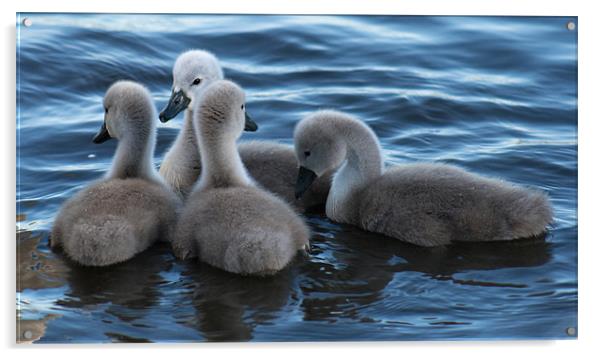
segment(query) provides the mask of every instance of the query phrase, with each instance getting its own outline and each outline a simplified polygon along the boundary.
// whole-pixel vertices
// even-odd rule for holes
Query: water
[[[19,269],[17,306],[21,320],[46,328],[38,342],[181,341],[437,340],[452,339],[568,338],[566,328],[577,326],[577,102],[576,31],[567,31],[566,22],[576,18],[542,17],[408,17],[97,15],[20,14],[32,18],[33,26],[18,28],[19,99],[17,209]],[[428,250],[334,223],[319,214],[307,216],[314,233],[311,257],[299,257],[290,268],[271,278],[241,278],[202,264],[175,260],[167,246],[157,246],[126,263],[103,269],[82,268],[46,246],[53,219],[62,202],[107,170],[116,142],[94,145],[91,141],[103,118],[102,97],[109,84],[121,78],[143,82],[152,91],[158,110],[167,102],[171,83],[171,66],[179,53],[190,48],[206,48],[220,57],[226,74],[247,90],[248,109],[261,128],[244,136],[291,143],[293,125],[305,115],[320,108],[334,108],[352,113],[366,121],[381,139],[389,164],[430,160],[451,163],[479,173],[548,191],[555,209],[555,223],[545,239],[489,244],[462,244]],[[174,139],[181,124],[181,118],[158,126],[157,165]]]

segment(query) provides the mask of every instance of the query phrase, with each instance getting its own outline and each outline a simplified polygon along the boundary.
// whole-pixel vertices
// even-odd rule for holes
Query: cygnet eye
[[[311,154],[311,152],[309,151],[304,151],[304,153],[305,157],[309,157]]]
[[[241,105],[241,110],[244,110],[244,104]]]
[[[108,113],[108,107],[105,107],[104,110],[105,110],[105,114]]]
[[[201,83],[201,79],[199,78],[195,78],[192,84],[193,85],[197,85]]]

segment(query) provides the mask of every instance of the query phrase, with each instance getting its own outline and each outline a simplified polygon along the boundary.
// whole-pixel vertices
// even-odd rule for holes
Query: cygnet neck
[[[195,123],[198,142],[200,149],[200,154],[203,159],[203,167],[199,184],[200,190],[215,188],[219,188],[239,186],[248,186],[253,183],[250,179],[239,155],[236,144],[237,136],[230,133],[223,133],[220,135],[210,135],[199,128],[197,124],[204,125],[198,119]]]
[[[329,217],[340,222],[352,223],[357,219],[358,208],[355,201],[358,191],[371,181],[383,174],[383,162],[379,142],[372,130],[359,121],[345,119],[337,122],[332,128],[334,130],[331,134],[343,141],[346,147],[346,159],[344,163],[334,176],[332,186],[326,202],[326,212]]]
[[[157,180],[156,173],[152,162],[155,143],[155,131],[153,126],[149,124],[147,127],[137,128],[136,132],[129,132],[119,139],[118,145],[108,177],[121,179],[132,178],[139,178],[156,181]],[[152,120],[151,118],[146,120]]]
[[[378,139],[372,130],[361,122],[346,120],[334,126],[336,131],[334,134],[339,136],[344,142],[346,146],[346,161],[339,171],[351,173],[356,177],[352,181],[357,183],[361,183],[372,180],[382,175],[383,169],[383,162],[380,145]],[[351,183],[351,180],[346,181]]]
[[[179,158],[188,161],[189,167],[198,167],[201,161],[198,143],[195,132],[193,121],[193,110],[189,108],[185,111],[184,123],[181,130],[181,134],[178,138],[178,146],[181,147]]]

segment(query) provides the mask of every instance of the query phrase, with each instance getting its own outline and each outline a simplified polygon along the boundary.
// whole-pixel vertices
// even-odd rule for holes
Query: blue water
[[[566,23],[577,18],[544,17],[265,16],[20,14],[33,20],[31,28],[18,25],[18,147],[17,170],[18,312],[21,320],[47,319],[47,328],[39,342],[182,341],[233,341],[400,340],[570,338],[566,328],[577,327],[577,31],[567,31]],[[548,191],[554,206],[556,220],[545,239],[500,243],[456,245],[431,249],[421,248],[337,224],[318,214],[306,216],[313,232],[311,257],[297,259],[291,267],[272,278],[241,278],[202,264],[175,260],[167,246],[157,246],[126,263],[102,270],[79,267],[47,247],[49,231],[58,208],[68,198],[108,169],[116,142],[96,146],[90,141],[103,119],[102,96],[112,81],[131,78],[148,86],[159,110],[168,100],[171,83],[171,67],[178,54],[190,48],[206,48],[220,57],[226,76],[239,83],[247,91],[247,109],[261,126],[257,133],[246,133],[244,138],[269,139],[290,143],[295,123],[310,112],[326,107],[346,111],[366,121],[380,137],[389,164],[431,160],[450,163],[483,174]],[[182,117],[158,126],[157,165],[177,134]]]

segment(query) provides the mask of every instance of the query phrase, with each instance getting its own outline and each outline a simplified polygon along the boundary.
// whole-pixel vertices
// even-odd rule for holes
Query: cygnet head
[[[172,93],[167,105],[161,112],[159,117],[162,122],[166,122],[178,115],[182,111],[188,108],[192,109],[203,91],[213,82],[223,78],[223,73],[217,58],[212,54],[206,51],[200,50],[190,50],[180,55],[175,62],[173,69],[173,78]]]
[[[257,125],[249,116],[246,112],[244,91],[236,84],[230,81],[224,80],[218,80],[208,86],[203,95],[195,112],[196,128],[200,131],[203,141],[211,142],[212,140],[221,141],[228,138],[235,140],[239,138],[243,131],[257,131]]]
[[[354,120],[350,116],[340,112],[327,110],[329,111],[320,111],[309,116],[300,121],[296,126],[294,132],[294,139],[295,153],[300,166],[295,195],[298,199],[308,189],[316,178],[321,176],[328,171],[338,168],[345,159],[347,152],[347,146],[342,138],[345,134],[345,127],[339,124],[342,119],[343,121]]]
[[[142,136],[154,133],[155,125],[155,120],[153,120],[156,114],[150,93],[145,87],[135,82],[129,81],[117,81],[107,91],[103,100],[104,112],[104,121],[99,131],[93,139],[93,143],[102,143],[114,137],[119,140],[127,137]]]

